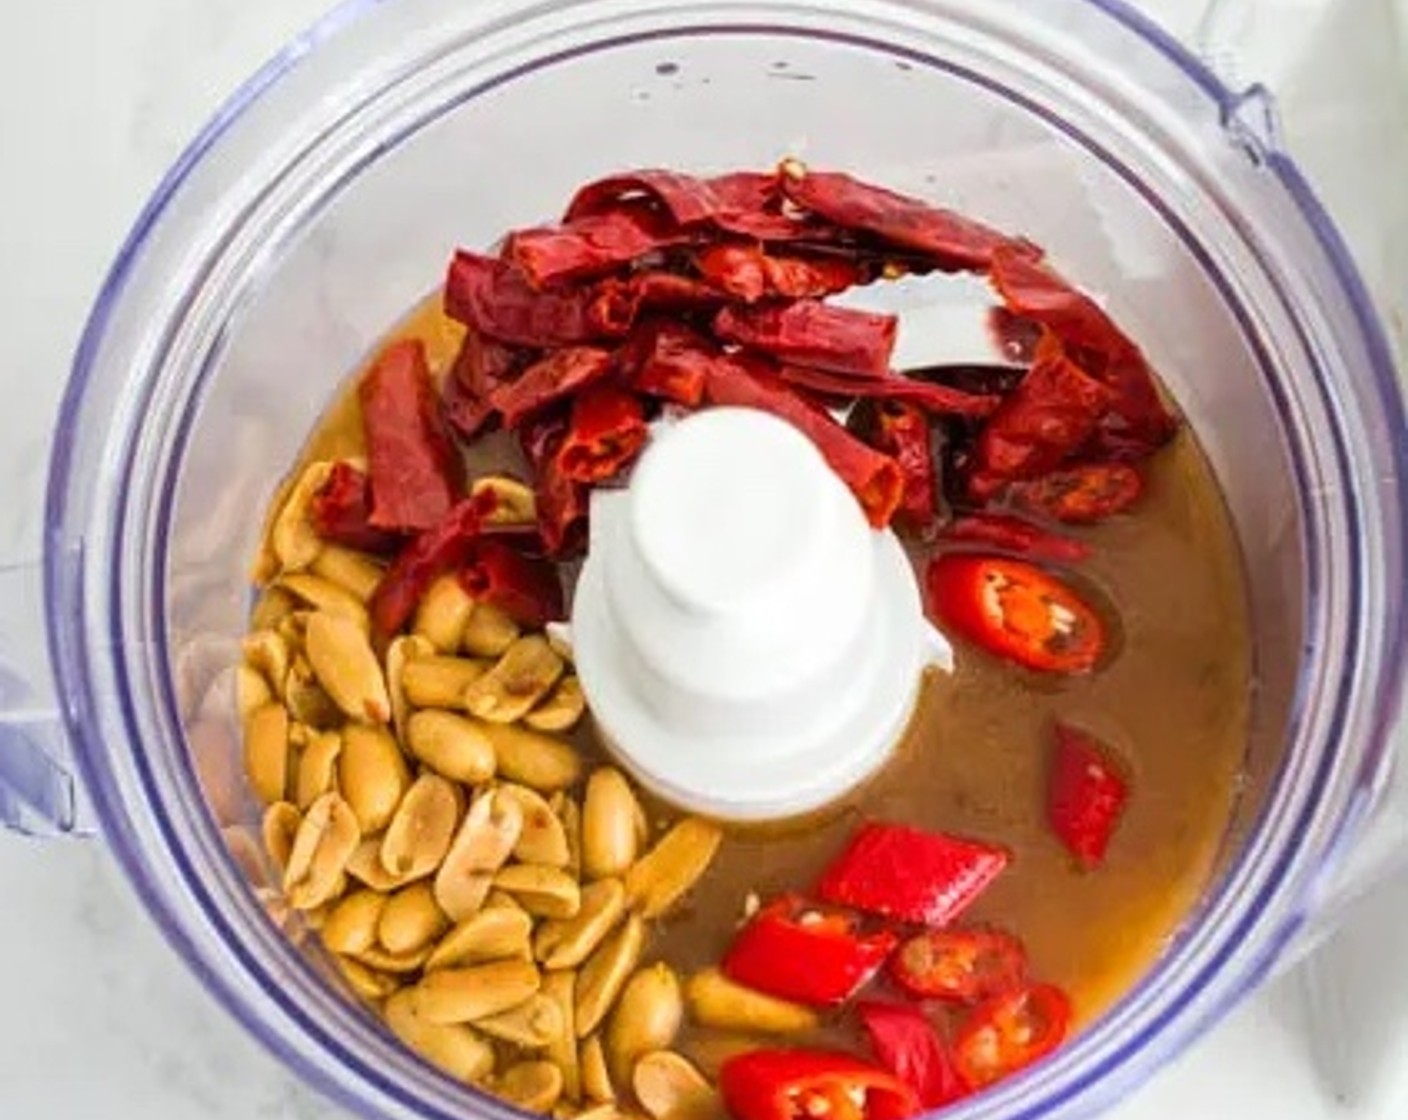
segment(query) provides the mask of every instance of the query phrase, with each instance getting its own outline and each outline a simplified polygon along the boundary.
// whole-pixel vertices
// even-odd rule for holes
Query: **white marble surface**
[[[324,6],[325,0],[60,0],[24,5],[12,0],[0,6],[0,262],[0,494],[0,561],[33,554],[40,543],[37,514],[52,417],[78,328],[109,258],[157,177],[227,91]],[[33,1120],[171,1120],[295,1119],[339,1116],[260,1048],[185,974],[98,843],[35,844],[0,835],[0,1117]],[[1396,49],[1388,0],[1281,0],[1277,3],[1230,5],[1234,17],[1201,29],[1240,48],[1234,63],[1242,77],[1272,75],[1291,117],[1290,139],[1341,219],[1402,340],[1402,317],[1387,295],[1408,290],[1408,225],[1399,209],[1403,178],[1380,174],[1388,145],[1408,137],[1404,88],[1384,85]],[[1117,1110],[1115,1120],[1273,1116],[1280,1120],[1324,1120],[1336,1112],[1312,1071],[1299,986],[1292,980],[1267,990]],[[1357,18],[1384,21],[1357,46],[1335,50],[1339,66],[1298,67],[1288,60],[1309,43],[1338,42],[1352,7]],[[1184,35],[1196,33],[1203,2],[1164,0],[1144,5]],[[1347,105],[1359,107],[1361,128],[1345,127]]]

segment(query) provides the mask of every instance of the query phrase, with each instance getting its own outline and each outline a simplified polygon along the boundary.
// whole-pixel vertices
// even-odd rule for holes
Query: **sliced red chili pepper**
[[[896,516],[913,527],[926,528],[935,521],[938,511],[938,488],[933,435],[928,417],[916,406],[899,401],[865,402],[853,412],[849,425],[869,444],[894,459],[903,475],[903,494]]]
[[[970,839],[893,824],[871,822],[860,827],[845,850],[825,871],[818,886],[818,896],[828,902],[874,913],[890,918],[941,927],[955,920],[1005,868],[1011,858],[1006,849]]]
[[[888,375],[898,324],[896,317],[835,306],[811,300],[800,300],[789,303],[724,308],[714,317],[713,330],[718,338],[752,348],[787,362],[832,371],[882,379]]]
[[[988,416],[1001,405],[1001,397],[985,395],[977,395],[936,383],[914,380],[902,374],[890,373],[882,377],[853,377],[788,364],[781,369],[781,378],[794,385],[833,397],[899,401],[911,404],[937,415],[976,418]]]
[[[1137,501],[1142,491],[1142,480],[1136,468],[1124,463],[1091,463],[1051,472],[1038,478],[1013,484],[1006,493],[1007,499],[1020,508],[1066,523],[1075,524],[1093,523],[1123,512]]]
[[[754,243],[732,243],[726,242],[703,248],[695,253],[694,262],[701,274],[717,288],[749,304],[766,297],[801,298],[818,298],[844,291],[864,280],[864,272],[858,260],[834,255],[813,257],[773,254]]]
[[[371,497],[370,482],[365,473],[347,462],[339,461],[334,464],[327,480],[310,501],[310,520],[316,533],[324,540],[350,548],[379,554],[394,551],[404,540],[400,535],[375,528],[370,523]]]
[[[1047,792],[1047,816],[1052,830],[1081,865],[1088,870],[1101,864],[1127,804],[1129,789],[1122,764],[1109,748],[1084,731],[1059,722],[1055,729],[1055,745]]]
[[[863,935],[856,915],[809,904],[799,896],[785,894],[764,908],[738,933],[720,966],[725,974],[742,985],[788,1000],[816,1006],[833,1006],[844,1002],[872,978],[899,941],[888,929]]]
[[[515,428],[524,418],[554,403],[565,399],[608,376],[613,370],[613,355],[608,351],[593,347],[578,346],[555,349],[526,368],[516,380],[502,384],[491,395],[490,400],[495,409],[502,414],[506,427]]]
[[[855,438],[823,410],[806,401],[789,387],[775,380],[754,375],[738,361],[725,358],[714,363],[706,372],[706,397],[713,404],[754,408],[771,413],[791,423],[810,438],[831,467],[856,496],[873,527],[882,528],[888,524],[899,503],[903,490],[903,476],[894,461]]]
[[[1019,940],[1006,932],[989,928],[960,929],[949,928],[927,930],[906,940],[889,962],[889,974],[898,986],[911,996],[921,999],[937,999],[971,1006],[1021,985],[1026,981],[1027,959],[1025,948]]]
[[[1076,564],[1088,559],[1091,550],[1084,542],[1050,532],[1020,518],[1001,514],[977,513],[959,517],[944,529],[942,536],[945,541],[1013,554],[1026,559],[1063,564]]]
[[[403,629],[431,584],[440,576],[454,571],[466,561],[496,501],[491,492],[482,492],[456,504],[439,524],[419,534],[397,554],[374,591],[368,606],[374,635],[384,643]]]
[[[634,461],[646,444],[648,432],[643,405],[639,397],[613,384],[598,382],[578,394],[572,400],[570,424],[557,456],[558,468],[567,479],[585,483],[597,483],[613,477]]]
[[[625,202],[644,198],[658,204],[678,226],[685,227],[707,221],[720,209],[720,200],[706,181],[687,174],[661,169],[644,169],[615,175],[589,183],[579,188],[569,204],[563,219],[569,222],[617,209]]]
[[[469,327],[443,388],[443,403],[447,420],[463,438],[470,439],[479,433],[496,414],[490,400],[496,390],[515,376],[528,359],[529,353],[488,338]]]
[[[637,297],[640,311],[656,310],[683,313],[714,310],[727,302],[727,295],[701,280],[662,270],[653,269],[632,274],[628,282]]]
[[[856,179],[843,173],[810,171],[795,176],[784,167],[781,179],[783,192],[796,203],[844,228],[868,232],[895,246],[924,253],[938,267],[946,271],[962,269],[981,271],[991,266],[997,248],[1011,244],[1010,239],[983,224],[931,204]]]
[[[1069,1030],[1071,1015],[1070,1001],[1064,992],[1050,984],[1030,984],[997,996],[974,1009],[956,1033],[953,1045],[955,1064],[960,1076],[974,1090],[981,1089],[1030,1065],[1051,1052],[1063,1042]]]
[[[565,617],[563,590],[556,566],[550,561],[528,557],[494,537],[479,537],[470,548],[466,561],[459,571],[459,582],[476,601],[486,602],[502,610],[522,626],[535,629]]]
[[[731,173],[707,180],[708,187],[717,201],[718,209],[711,217],[712,224],[725,232],[766,242],[782,242],[798,240],[830,240],[834,235],[835,229],[812,216],[785,212],[782,206],[784,199],[776,171],[764,173],[750,172]]]
[[[857,1005],[857,1012],[879,1063],[913,1088],[925,1110],[940,1108],[968,1095],[969,1090],[957,1073],[945,1042],[922,1011],[915,1007],[865,1000]]]
[[[728,1059],[720,1069],[719,1086],[725,1105],[735,1120],[905,1120],[923,1107],[914,1089],[888,1071],[841,1052],[805,1049],[769,1049],[748,1052]]]
[[[358,392],[364,420],[372,498],[370,524],[375,528],[408,533],[430,528],[443,518],[463,490],[463,464],[447,432],[427,364],[424,347],[418,339],[397,342],[382,352],[360,381]]]
[[[1099,662],[1106,645],[1105,629],[1097,613],[1067,584],[1032,564],[1019,560],[967,554],[940,554],[931,561],[925,577],[928,613],[935,621],[988,652],[1034,670],[1070,674],[1089,672]]]
[[[557,453],[566,434],[567,420],[565,416],[545,414],[525,423],[518,432],[525,456],[533,470],[539,534],[548,556],[561,558],[579,553],[585,547],[588,515],[588,487],[564,477],[558,464]]]
[[[650,320],[640,325],[622,352],[622,364],[625,380],[634,390],[647,396],[677,403],[689,408],[695,408],[702,403],[708,371],[721,360],[720,350],[712,342],[683,324],[673,320]]]
[[[506,241],[502,256],[519,267],[533,285],[539,288],[611,272],[649,253],[684,242],[689,239],[671,219],[646,205],[625,203],[608,211],[576,219],[558,227],[546,227],[515,231]]]

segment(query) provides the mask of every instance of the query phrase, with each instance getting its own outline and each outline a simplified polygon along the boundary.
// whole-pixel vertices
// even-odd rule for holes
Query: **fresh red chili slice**
[[[314,495],[310,504],[310,521],[316,533],[324,540],[350,548],[380,554],[394,551],[403,541],[403,536],[373,527],[370,522],[371,499],[370,482],[365,473],[349,463],[341,461],[334,464],[327,480]]]
[[[974,1009],[956,1032],[953,1045],[955,1064],[960,1076],[974,1090],[984,1088],[1032,1064],[1048,1054],[1063,1042],[1069,1030],[1071,1015],[1070,1001],[1064,992],[1050,984],[1030,984],[997,996]]]
[[[754,375],[738,361],[724,357],[712,364],[706,372],[706,397],[712,404],[754,408],[771,413],[791,423],[810,438],[831,467],[856,496],[873,527],[882,528],[888,524],[898,506],[903,490],[903,476],[893,460],[871,448],[849,433],[826,412],[805,400],[789,387],[773,379]]]
[[[364,421],[372,499],[370,523],[374,528],[407,533],[431,528],[444,517],[463,490],[463,464],[447,432],[427,364],[424,347],[418,339],[397,342],[381,353],[359,383],[358,393]]]
[[[930,562],[925,578],[928,612],[935,622],[992,654],[1037,671],[1071,674],[1090,672],[1100,660],[1106,645],[1105,629],[1097,613],[1069,585],[1026,561],[979,555],[941,553]]]
[[[879,1063],[915,1090],[924,1109],[937,1109],[968,1095],[969,1090],[957,1073],[945,1042],[922,1011],[915,1007],[874,1001],[864,1001],[857,1005],[857,1012]]]
[[[853,377],[792,365],[782,366],[781,377],[791,384],[832,397],[897,401],[914,405],[936,415],[975,418],[987,417],[999,407],[1001,400],[998,396],[971,394],[958,389],[936,383],[914,380],[902,374],[889,373],[881,377]]]
[[[889,962],[889,974],[898,986],[914,998],[939,1000],[966,1005],[973,1005],[1022,985],[1026,981],[1027,957],[1023,944],[1009,933],[989,928],[958,929],[929,929],[904,941]]]
[[[896,317],[835,306],[811,300],[798,300],[790,303],[724,308],[714,318],[713,329],[718,338],[754,349],[793,364],[881,379],[888,375],[898,324]]]
[[[1006,849],[970,839],[893,824],[871,822],[860,827],[845,850],[825,871],[818,886],[818,896],[828,902],[873,913],[889,918],[941,927],[955,920],[1006,867],[1011,857]]]
[[[502,610],[522,626],[535,629],[565,616],[563,592],[556,565],[549,561],[527,557],[497,538],[481,537],[471,545],[466,561],[459,571],[459,582],[476,601],[486,602]]]
[[[834,1006],[846,1001],[875,975],[899,940],[887,929],[863,935],[858,919],[852,914],[811,905],[799,896],[785,895],[765,907],[738,933],[720,966],[725,974],[742,985],[785,999],[816,1006]]]
[[[640,454],[649,438],[644,409],[639,397],[613,384],[599,382],[573,397],[570,423],[557,456],[559,470],[567,479],[585,483],[597,483],[616,476]]]
[[[566,416],[546,414],[526,422],[518,431],[525,456],[533,470],[539,534],[548,556],[563,558],[581,552],[586,544],[588,512],[588,487],[564,477],[558,464],[557,453],[565,436],[567,425]]]
[[[897,247],[925,254],[938,267],[946,271],[964,269],[980,271],[990,267],[997,249],[1012,242],[997,231],[943,208],[861,181],[843,173],[810,171],[792,175],[785,164],[781,180],[783,190],[796,204],[845,228],[869,233]]]
[[[1007,500],[1018,507],[1063,523],[1082,524],[1097,522],[1125,511],[1137,501],[1142,491],[1142,478],[1135,468],[1125,463],[1091,463],[1051,472],[1038,478],[1013,484],[1006,493]]]
[[[529,415],[575,394],[607,377],[613,371],[613,355],[599,348],[579,346],[554,349],[526,368],[516,380],[502,384],[491,395],[490,400],[509,428],[515,428]]]
[[[915,528],[927,528],[935,521],[938,511],[938,485],[933,434],[928,417],[916,406],[899,401],[871,401],[853,411],[849,424],[867,443],[894,459],[904,478],[903,495],[895,516]]]
[[[1103,863],[1110,842],[1126,808],[1129,792],[1123,764],[1109,748],[1084,731],[1059,722],[1055,729],[1055,745],[1047,792],[1047,816],[1052,830],[1084,869],[1093,869]]]
[[[1010,553],[1025,559],[1063,564],[1076,564],[1088,559],[1091,549],[1083,542],[1050,532],[1020,518],[1001,514],[977,513],[959,517],[944,529],[942,536],[946,542],[974,546],[983,550]]]
[[[920,1111],[922,1106],[915,1091],[892,1073],[842,1052],[807,1049],[768,1049],[744,1053],[728,1059],[720,1069],[719,1086],[725,1105],[735,1120],[904,1120]]]
[[[811,257],[775,254],[754,243],[734,243],[724,242],[698,250],[694,259],[699,272],[715,287],[749,304],[767,297],[778,297],[790,299],[817,298],[844,291],[862,281],[865,273],[856,259],[832,255]]]
[[[502,256],[518,266],[533,285],[539,288],[612,272],[649,253],[687,241],[688,237],[667,217],[644,205],[628,203],[602,213],[580,218],[558,227],[521,230],[509,235]]]
[[[708,371],[722,359],[717,345],[682,323],[663,319],[646,321],[639,326],[623,350],[622,363],[625,379],[632,389],[646,396],[694,408],[703,402]]]

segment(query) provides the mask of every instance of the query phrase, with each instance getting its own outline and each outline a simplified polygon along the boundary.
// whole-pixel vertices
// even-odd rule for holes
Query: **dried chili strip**
[[[593,347],[577,346],[553,350],[532,364],[516,380],[501,385],[491,395],[491,404],[503,417],[506,426],[514,428],[528,415],[578,392],[608,376],[613,370],[613,355],[608,351]]]
[[[393,552],[404,539],[398,534],[371,526],[371,496],[370,481],[365,473],[349,463],[340,461],[334,464],[327,480],[311,499],[309,512],[311,524],[319,537],[328,542],[363,551],[379,554]]]
[[[693,408],[702,404],[708,370],[720,358],[720,351],[714,343],[681,322],[661,319],[647,321],[641,324],[623,349],[621,359],[624,378],[631,388],[645,396]]]
[[[556,566],[551,561],[529,557],[507,545],[502,539],[485,536],[472,542],[466,559],[458,574],[459,582],[477,602],[489,603],[507,614],[522,626],[535,629],[565,617],[564,595]]]
[[[569,425],[557,456],[557,463],[562,475],[571,480],[589,484],[601,482],[617,475],[634,461],[643,449],[649,435],[643,405],[639,397],[611,383],[600,383],[574,396]]]
[[[516,231],[508,237],[502,255],[517,266],[535,287],[545,287],[570,281],[607,274],[648,254],[690,239],[668,216],[641,204],[625,204],[617,208],[576,219],[558,227],[544,227]]]
[[[538,533],[547,555],[560,558],[577,553],[585,545],[588,514],[588,487],[565,477],[556,459],[567,429],[567,418],[562,415],[549,415],[526,422],[519,431],[520,444],[533,473],[538,520]]]
[[[857,259],[837,255],[811,257],[770,253],[759,245],[725,242],[702,248],[695,253],[694,262],[701,275],[717,288],[749,304],[765,298],[813,299],[845,291],[866,279],[864,270]]]
[[[863,377],[883,378],[888,375],[898,324],[896,317],[829,305],[813,300],[798,300],[790,303],[724,308],[714,317],[713,328],[717,338],[756,350],[789,363]]]
[[[617,209],[627,202],[644,198],[658,204],[679,226],[686,227],[707,220],[720,209],[719,199],[707,182],[692,175],[660,169],[643,169],[599,179],[580,188],[569,203],[563,220],[570,222]]]
[[[787,382],[801,388],[832,397],[899,401],[916,406],[936,415],[981,418],[991,415],[1002,403],[1000,396],[972,394],[937,383],[913,380],[903,375],[897,374],[882,378],[851,378],[791,365],[781,367],[780,376]]]
[[[477,330],[469,328],[443,387],[443,403],[447,419],[462,438],[469,439],[478,434],[495,414],[491,399],[493,393],[513,378],[528,359],[529,353],[486,338]]]
[[[931,421],[917,406],[900,401],[876,401],[855,418],[858,434],[870,445],[895,460],[904,478],[903,496],[895,515],[915,528],[926,528],[935,521],[938,511],[938,486]]]

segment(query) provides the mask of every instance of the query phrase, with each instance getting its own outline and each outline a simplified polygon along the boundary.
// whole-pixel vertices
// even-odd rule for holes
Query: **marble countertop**
[[[0,5],[0,41],[7,45],[0,75],[0,261],[0,304],[5,310],[0,338],[0,423],[0,561],[34,555],[39,547],[38,512],[51,423],[77,332],[110,257],[157,178],[216,105],[244,76],[324,7],[327,0],[126,0],[118,5],[58,0],[48,4]],[[299,1083],[202,991],[161,938],[99,842],[36,843],[0,834],[0,1116],[17,1120],[190,1120],[310,1120],[342,1113]],[[1294,977],[1269,987],[1117,1110],[1115,1120],[1264,1115],[1284,1120],[1324,1120],[1336,1111],[1312,1070],[1300,987]],[[1377,152],[1331,112],[1336,104],[1363,103],[1372,114],[1390,114],[1362,61],[1349,58],[1342,69],[1304,77],[1287,68],[1283,104],[1304,103],[1290,134],[1293,151],[1304,142],[1310,176],[1359,160],[1371,168]],[[1399,217],[1385,219],[1403,180],[1367,175],[1325,191],[1378,292],[1407,291],[1408,231]],[[1260,76],[1285,64],[1269,44],[1324,31],[1318,14],[1333,0],[1284,0],[1280,7],[1318,13],[1315,19],[1249,26],[1245,10],[1226,26],[1199,24],[1202,2],[1168,0],[1144,5],[1180,33],[1235,36],[1253,46],[1232,63]],[[1398,306],[1385,305],[1396,332],[1403,330]],[[1355,0],[1360,13],[1388,0]],[[1363,50],[1385,50],[1371,35]]]

